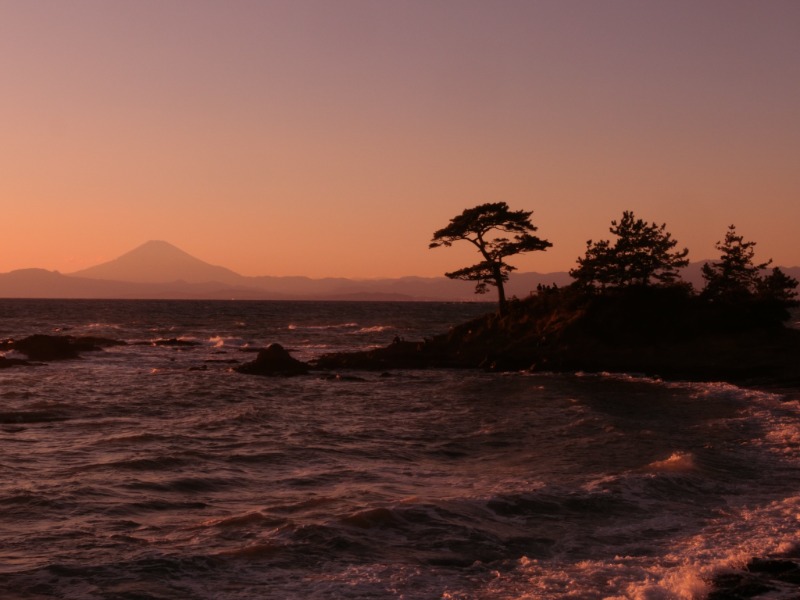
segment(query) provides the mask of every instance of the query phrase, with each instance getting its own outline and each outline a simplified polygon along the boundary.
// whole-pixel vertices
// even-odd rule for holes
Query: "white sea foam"
[[[357,334],[374,333],[379,333],[388,330],[394,329],[394,327],[390,325],[375,325],[377,326],[365,327],[361,328],[356,331],[351,333]]]
[[[752,557],[776,554],[796,547],[798,523],[800,519],[800,497],[791,497],[759,507],[744,509],[721,517],[696,534],[676,541],[668,553],[659,557],[619,555],[606,560],[585,560],[573,562],[566,557],[553,560],[540,560],[524,557],[518,560],[516,568],[495,579],[487,585],[485,597],[524,600],[544,600],[552,598],[623,600],[699,600],[712,590],[711,581],[716,574],[734,569],[741,569]],[[785,596],[779,589],[771,598],[780,599],[795,598],[794,592],[787,590]]]
[[[653,564],[651,559],[644,557],[618,556],[608,561],[583,560],[575,564],[566,563],[560,568],[549,561],[540,561],[523,556],[518,562],[517,572],[510,577],[497,579],[492,587],[496,598],[513,598],[519,600],[545,600],[551,598],[561,598],[595,600],[698,600],[710,591],[710,586],[703,576],[701,570],[690,564],[678,566],[665,570]]]
[[[577,371],[574,375],[580,378],[594,378],[630,382],[647,382],[661,385],[662,381],[660,378],[646,375],[639,373],[611,372],[591,372]]]
[[[245,339],[240,337],[222,336],[217,335],[208,339],[205,343],[215,348],[231,347],[238,348],[246,347],[248,343]]]
[[[684,452],[678,451],[673,453],[667,458],[663,460],[651,462],[648,466],[649,469],[657,471],[688,471],[696,469],[695,456],[689,452]]]
[[[346,323],[323,325],[299,325],[292,323],[287,326],[287,329],[292,330],[328,330],[347,329],[359,327],[359,324],[355,322],[346,322]]]
[[[96,322],[94,323],[90,323],[86,325],[86,328],[91,329],[119,329],[123,328],[120,325],[112,323]]]

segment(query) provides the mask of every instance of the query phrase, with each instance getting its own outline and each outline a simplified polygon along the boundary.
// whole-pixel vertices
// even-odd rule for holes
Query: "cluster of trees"
[[[613,244],[608,240],[588,241],[585,256],[577,259],[578,267],[570,271],[570,275],[575,279],[578,285],[591,288],[598,285],[601,289],[615,287],[647,286],[652,284],[673,285],[680,280],[679,269],[688,266],[688,249],[674,250],[677,243],[666,229],[666,225],[649,224],[635,217],[632,211],[625,211],[620,222],[612,221],[610,231],[617,238]]]
[[[759,298],[777,301],[788,305],[793,303],[797,293],[798,281],[787,275],[778,267],[773,267],[769,273],[765,274],[772,260],[762,263],[755,263],[754,242],[744,240],[743,236],[736,233],[735,225],[730,225],[724,239],[716,244],[716,248],[722,253],[719,261],[703,264],[702,273],[706,283],[702,293],[706,297],[715,301],[737,302],[753,298]]]
[[[635,217],[633,211],[625,211],[620,221],[611,221],[610,231],[615,240],[588,241],[585,255],[577,259],[577,267],[570,271],[576,288],[592,294],[652,287],[682,288],[688,295],[693,293],[692,285],[681,280],[680,270],[688,265],[688,249],[676,249],[678,243],[666,229],[666,224],[649,223]],[[445,274],[449,278],[476,281],[476,293],[486,293],[491,285],[497,288],[500,314],[508,312],[504,285],[515,268],[506,262],[509,257],[530,251],[543,251],[552,246],[550,242],[532,234],[538,230],[530,220],[533,211],[512,211],[505,202],[483,204],[466,210],[451,220],[448,226],[435,232],[429,247],[451,246],[455,241],[466,240],[475,246],[483,258],[478,264]],[[768,270],[772,260],[762,263],[755,262],[755,242],[745,240],[732,224],[721,242],[715,244],[721,258],[703,265],[702,272],[705,284],[699,296],[710,303],[728,307],[757,302],[780,308],[783,315],[786,307],[796,304],[798,281],[787,275],[778,266]]]

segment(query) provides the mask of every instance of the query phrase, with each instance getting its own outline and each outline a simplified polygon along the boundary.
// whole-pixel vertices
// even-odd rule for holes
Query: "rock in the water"
[[[321,369],[331,370],[346,369],[382,371],[389,369],[422,369],[432,366],[445,366],[438,362],[439,356],[434,355],[429,346],[421,342],[417,343],[400,341],[385,347],[362,351],[327,354],[316,359],[315,366]]]
[[[171,338],[167,339],[158,339],[150,341],[140,342],[136,342],[135,345],[152,346],[179,347],[193,347],[201,345],[200,342],[175,338]]]
[[[350,375],[330,374],[323,377],[322,379],[329,381],[348,382],[366,382],[367,380],[361,377]]]
[[[122,346],[129,345],[125,341],[102,337],[96,336],[82,336],[78,337],[73,337],[73,343],[78,347],[79,351],[97,351],[107,347]]]
[[[80,350],[87,350],[86,346],[76,344],[75,339],[70,336],[56,336],[37,334],[13,342],[12,348],[28,356],[29,360],[62,360],[78,358]]]
[[[760,573],[772,577],[777,580],[789,583],[800,584],[800,563],[794,560],[782,559],[768,559],[754,558],[748,564],[746,568],[749,573]]]
[[[79,358],[80,352],[100,352],[104,347],[126,345],[127,342],[93,336],[82,337],[35,334],[19,340],[7,339],[0,342],[0,350],[15,350],[27,356],[30,360],[41,361],[62,360]]]
[[[0,369],[4,369],[9,368],[16,366],[36,366],[36,363],[31,363],[25,360],[12,358],[0,357]]]
[[[305,363],[294,358],[279,344],[275,343],[260,351],[255,360],[235,368],[236,371],[241,373],[268,376],[290,376],[306,374],[309,370],[309,366]]]

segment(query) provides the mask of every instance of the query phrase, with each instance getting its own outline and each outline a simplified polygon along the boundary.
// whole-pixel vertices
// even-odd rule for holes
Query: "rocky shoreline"
[[[326,354],[305,365],[306,371],[323,370],[388,371],[398,369],[457,368],[497,371],[568,372],[620,372],[664,378],[700,381],[722,381],[755,386],[800,387],[800,330],[773,324],[755,324],[726,315],[724,319],[687,299],[677,301],[659,296],[654,303],[638,297],[609,300],[602,298],[549,298],[545,295],[514,303],[506,316],[491,313],[452,328],[449,332],[416,342],[397,340],[385,347],[356,352]],[[245,373],[272,375],[281,373],[281,368],[271,368],[267,354],[238,370]]]
[[[773,323],[766,325],[720,316],[684,297],[663,295],[614,298],[576,296],[552,291],[511,303],[507,314],[488,313],[433,337],[417,341],[396,340],[384,347],[360,351],[326,354],[306,363],[293,358],[290,351],[277,344],[261,349],[246,348],[248,352],[259,351],[255,359],[236,366],[237,360],[228,361],[233,369],[244,374],[272,376],[294,376],[317,372],[362,371],[382,372],[409,369],[483,369],[488,371],[575,372],[620,372],[675,380],[722,381],[764,388],[800,388],[800,330]],[[0,340],[0,352],[14,351],[24,356],[0,357],[0,368],[38,365],[48,361],[76,359],[86,352],[97,352],[112,346],[127,345],[124,341],[104,338],[38,334],[17,340]],[[175,338],[135,343],[148,346],[191,347],[199,343]]]

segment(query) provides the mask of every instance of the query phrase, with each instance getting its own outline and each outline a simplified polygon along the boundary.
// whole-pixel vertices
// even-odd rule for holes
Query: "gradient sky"
[[[695,260],[712,257],[729,223],[757,244],[758,257],[789,266],[800,265],[800,1],[461,0],[0,0],[0,222],[3,238],[0,272],[34,266],[70,272],[109,260],[151,239],[165,239],[199,258],[248,274],[366,277],[438,274],[477,262],[471,247],[427,250],[431,234],[464,208],[503,200],[513,208],[531,210],[540,235],[555,244],[549,251],[517,257],[519,270],[566,270],[584,252],[586,240],[608,237],[608,223],[628,208],[645,220],[663,222]]]

